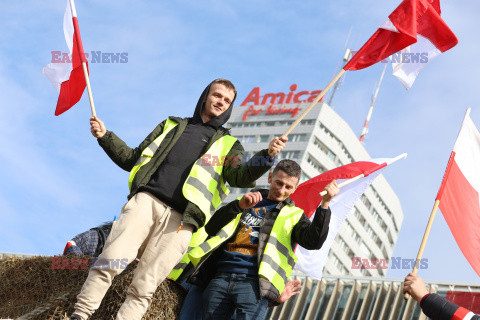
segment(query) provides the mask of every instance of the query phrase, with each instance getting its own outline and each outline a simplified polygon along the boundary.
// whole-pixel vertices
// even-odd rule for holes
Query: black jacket
[[[441,320],[460,319],[464,319],[457,316],[461,313],[465,313],[470,312],[464,308],[460,307],[437,294],[430,294],[423,298],[420,305],[424,314],[428,317],[433,320]],[[465,318],[473,320],[479,320],[480,316],[477,314],[470,317]]]

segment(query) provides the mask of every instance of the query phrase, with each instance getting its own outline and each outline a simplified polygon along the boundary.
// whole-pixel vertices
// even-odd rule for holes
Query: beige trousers
[[[114,277],[122,271],[126,264],[132,262],[136,257],[140,259],[131,284],[127,292],[127,296],[118,313],[116,319],[122,320],[131,319],[141,319],[148,307],[156,289],[185,254],[192,235],[193,225],[185,224],[177,234],[183,216],[147,192],[140,192],[130,199],[122,209],[120,217],[114,224],[101,254],[98,258],[97,268],[93,265],[78,297],[74,313],[83,319],[87,319],[99,306]]]

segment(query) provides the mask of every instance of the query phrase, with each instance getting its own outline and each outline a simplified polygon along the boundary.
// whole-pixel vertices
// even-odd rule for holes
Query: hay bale
[[[71,315],[78,294],[87,276],[91,262],[90,257],[73,257],[36,257],[23,259],[18,257],[0,259],[0,318],[13,318],[43,320],[63,319],[66,314]],[[173,281],[166,280],[157,288],[149,308],[143,318],[144,320],[157,319],[176,319],[178,315],[185,296],[184,290]],[[126,290],[131,282],[136,263],[132,263],[119,275],[115,278],[102,303],[91,319],[113,319],[126,297]]]

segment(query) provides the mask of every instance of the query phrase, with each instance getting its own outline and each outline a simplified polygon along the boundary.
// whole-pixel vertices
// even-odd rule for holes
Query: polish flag
[[[430,60],[455,46],[458,42],[457,38],[440,16],[440,7],[439,0],[404,0],[391,14],[375,33],[342,69],[347,70],[359,70],[370,66],[392,55],[394,74],[408,90],[411,87],[416,77]]]
[[[67,6],[64,16],[63,29],[67,45],[70,51],[71,61],[64,63],[51,63],[43,68],[43,72],[52,83],[59,94],[55,114],[57,116],[68,110],[80,100],[86,86],[85,77],[81,62],[85,62],[88,70],[88,63],[85,57],[82,43],[74,4],[67,0]]]
[[[436,199],[440,201],[439,207],[460,249],[476,273],[480,276],[480,199],[479,195],[480,191],[480,134],[469,116],[470,109],[468,109],[463,123],[451,154],[443,180]]]
[[[340,188],[340,192],[337,196],[333,198],[330,204],[331,216],[327,238],[322,247],[318,250],[307,250],[297,245],[295,252],[298,258],[295,268],[316,279],[321,279],[324,266],[326,260],[332,244],[336,236],[347,216],[354,211],[354,205],[368,187],[383,170],[386,166],[406,156],[406,153],[396,158],[380,159],[374,159],[367,161],[356,162],[339,167],[321,174],[300,184],[297,189],[290,197],[294,201],[296,206],[304,210],[304,213],[313,221],[316,210],[320,204],[322,199],[318,194],[324,190],[325,186],[336,178],[338,184],[363,174],[363,177]]]

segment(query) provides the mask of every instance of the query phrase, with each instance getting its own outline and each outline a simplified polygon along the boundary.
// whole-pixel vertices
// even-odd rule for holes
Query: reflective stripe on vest
[[[215,141],[203,156],[195,162],[184,184],[182,189],[184,197],[189,201],[195,203],[205,215],[205,224],[209,220],[211,216],[229,193],[230,192],[226,186],[222,176],[223,166],[223,161],[230,151],[237,139],[231,136],[227,135]],[[212,162],[208,161],[212,158]]]
[[[216,248],[233,235],[236,230],[238,224],[243,213],[239,213],[234,220],[231,221],[224,227],[213,237],[194,248],[189,252],[188,257],[195,267],[196,267],[203,257],[211,251]]]
[[[149,146],[142,151],[141,155],[130,172],[129,179],[128,184],[129,182],[129,190],[131,190],[132,183],[136,174],[141,167],[149,162],[165,137],[174,127],[178,125],[178,123],[170,119],[167,119],[163,130],[162,134],[155,139]]]
[[[276,219],[266,244],[260,264],[258,274],[262,277],[270,281],[277,290],[282,293],[295,265],[297,258],[291,246],[291,235],[294,227],[298,222],[302,216],[303,210],[293,206],[284,206],[281,210]],[[212,238],[196,247],[190,251],[189,255],[190,261],[196,266],[211,251],[218,247],[229,238],[231,237],[236,230],[241,217],[243,213],[239,213],[236,218],[229,223]]]
[[[223,165],[222,161],[227,156],[237,139],[231,136],[223,136],[214,143],[201,158],[197,160],[193,166],[187,179],[182,188],[183,194],[186,199],[196,204],[205,215],[205,224],[209,221],[214,212],[230,192],[226,186],[222,177]],[[174,268],[171,272],[168,277],[173,280],[177,280],[185,269],[190,261],[188,254],[191,248],[197,247],[207,239],[208,235],[203,226],[193,234],[189,245],[189,249],[180,262]]]
[[[280,293],[282,293],[295,265],[297,258],[291,246],[291,235],[294,227],[302,217],[303,211],[299,208],[291,206],[285,206],[280,212],[276,219],[266,244],[261,262],[259,268],[259,275],[269,280]]]
[[[186,253],[181,260],[172,270],[168,276],[170,279],[176,281],[181,275],[190,262],[188,254],[191,250],[199,245],[207,239],[208,235],[205,230],[205,227],[202,227],[195,232],[192,236],[189,246]]]

